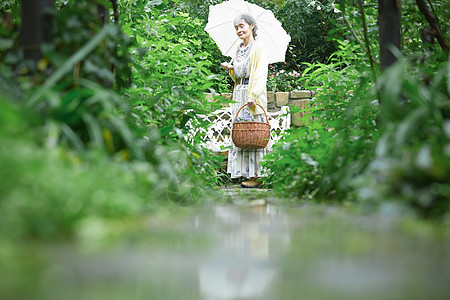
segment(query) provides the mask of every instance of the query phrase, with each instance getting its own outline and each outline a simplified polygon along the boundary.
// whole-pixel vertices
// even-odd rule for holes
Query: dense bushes
[[[382,93],[382,117],[383,127],[372,158],[368,167],[354,182],[358,192],[358,199],[362,201],[370,201],[374,203],[387,200],[404,202],[415,208],[422,214],[426,216],[433,216],[440,215],[450,210],[450,81],[449,73],[450,69],[450,60],[441,67],[429,82],[422,82],[425,74],[412,63],[405,58],[386,71],[380,79],[380,84],[383,88]]]
[[[347,4],[342,25],[336,28],[348,39],[335,39],[340,44],[339,50],[332,55],[327,63],[305,64],[306,68],[301,79],[306,88],[315,90],[318,94],[312,101],[305,119],[305,126],[291,131],[279,148],[268,156],[266,166],[272,173],[268,180],[278,192],[304,199],[341,201],[348,200],[372,205],[387,201],[396,201],[414,209],[420,214],[428,216],[441,216],[449,212],[450,171],[448,146],[449,98],[449,66],[447,54],[435,43],[426,43],[416,27],[413,31],[412,21],[421,28],[427,27],[413,2],[406,2],[405,9],[416,14],[403,16],[405,32],[402,43],[404,57],[395,65],[383,71],[381,76],[376,63],[378,59],[378,47],[376,39],[370,38],[376,36],[377,30],[375,22],[377,10],[372,1],[365,6],[366,24],[365,30],[357,17],[361,12],[360,8]],[[443,11],[435,11],[436,15],[444,20]],[[370,37],[365,43],[364,34]],[[433,4],[440,7],[442,2]]]
[[[2,235],[15,238],[20,237],[48,238],[63,237],[67,238],[72,234],[79,221],[90,216],[113,218],[139,215],[146,211],[150,211],[155,200],[165,198],[165,192],[157,185],[161,177],[152,165],[137,162],[127,163],[105,157],[102,153],[90,152],[82,156],[61,147],[51,149],[39,146],[33,135],[25,132],[35,132],[35,128],[26,119],[38,117],[32,113],[26,114],[1,99],[0,150],[0,161],[2,162],[0,188],[2,195],[0,202],[0,226]]]
[[[328,58],[335,49],[334,41],[329,38],[329,34],[330,30],[336,28],[335,23],[340,16],[340,12],[336,7],[333,1],[286,0],[278,6],[272,6],[276,16],[282,23],[285,29],[291,37],[291,41],[286,60],[288,64],[288,69],[297,70],[301,62],[315,63],[316,62],[325,63]]]
[[[203,96],[204,91],[214,87],[220,89],[220,81],[209,71],[213,63],[200,40],[194,41],[200,31],[197,21],[175,11],[165,11],[164,2],[121,1],[123,30],[116,24],[103,24],[98,18],[96,7],[86,2],[76,3],[58,2],[54,11],[52,41],[42,47],[43,57],[40,61],[23,60],[23,53],[9,44],[2,67],[2,82],[1,101],[2,111],[0,160],[6,167],[1,170],[1,187],[3,196],[0,202],[0,214],[2,233],[14,237],[52,238],[71,235],[83,219],[90,217],[116,218],[142,215],[168,200],[184,205],[207,200],[209,192],[206,186],[214,185],[220,179],[215,172],[222,159],[199,146],[200,136],[191,143],[185,142],[186,122],[198,114],[210,112],[217,104],[206,102]]]
[[[213,52],[217,54],[214,42],[209,39],[199,20],[190,17],[178,9],[164,6],[161,10],[154,8],[150,10],[149,4],[144,1],[124,1],[121,5],[123,29],[132,40],[131,50],[135,62],[133,66],[133,87],[121,91],[123,97],[131,106],[135,117],[140,127],[148,127],[157,129],[159,137],[158,143],[162,145],[172,153],[183,152],[176,160],[178,170],[186,170],[185,176],[197,179],[203,183],[215,184],[219,179],[216,172],[223,157],[212,155],[208,150],[198,146],[202,141],[200,136],[194,136],[194,144],[185,142],[184,136],[189,133],[186,125],[189,120],[200,114],[207,114],[221,107],[219,102],[206,102],[203,93],[207,91],[213,91],[222,92],[227,90],[226,79],[227,74],[223,72],[219,74],[212,73],[221,60],[215,60]],[[208,127],[208,123],[198,119],[201,127]]]
[[[349,179],[360,172],[367,163],[378,135],[378,130],[375,122],[378,112],[378,107],[374,91],[370,92],[373,84],[368,66],[359,45],[348,42],[341,42],[340,49],[332,56],[327,64],[309,64],[302,77],[304,84],[318,94],[313,99],[304,120],[306,125],[292,130],[285,138],[282,146],[268,156],[268,161],[266,165],[272,173],[268,181],[272,183],[275,189],[281,193],[312,199],[323,199],[327,197],[334,197],[343,201],[349,191]]]

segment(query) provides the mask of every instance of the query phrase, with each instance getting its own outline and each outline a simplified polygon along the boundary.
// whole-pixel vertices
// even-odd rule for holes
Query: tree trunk
[[[114,20],[116,24],[119,22],[119,16],[117,0],[111,0],[113,8],[114,16]]]
[[[105,6],[98,4],[97,7],[98,14],[100,21],[101,19],[102,26],[106,24],[104,23],[108,23],[109,19],[109,12],[105,7]]]
[[[46,16],[44,12],[45,8],[53,7],[53,0],[21,0],[21,25],[19,39],[20,47],[24,50],[25,58],[37,60],[42,57],[41,48],[41,44],[49,40],[51,29],[51,21],[50,16]]]
[[[389,66],[393,64],[397,59],[393,52],[391,51],[391,47],[395,47],[400,51],[401,38],[400,33],[400,14],[401,0],[378,0],[378,18],[379,34],[380,56],[380,66],[382,69]]]

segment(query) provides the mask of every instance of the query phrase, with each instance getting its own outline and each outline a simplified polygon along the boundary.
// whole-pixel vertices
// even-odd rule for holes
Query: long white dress
[[[232,144],[228,157],[227,173],[231,174],[231,178],[248,177],[262,177],[264,176],[262,167],[260,163],[263,159],[263,156],[269,152],[267,148],[259,149],[245,149],[239,148]],[[245,47],[239,47],[236,53],[233,65],[237,84],[235,86],[233,94],[233,100],[237,103],[233,103],[232,108],[232,115],[234,119],[237,112],[243,105],[247,103],[248,97],[248,79],[250,75],[250,63],[252,44]],[[265,114],[260,114],[252,116],[246,106],[241,111],[239,116],[244,115],[252,121],[262,122],[266,122]],[[241,81],[242,78],[247,79]]]

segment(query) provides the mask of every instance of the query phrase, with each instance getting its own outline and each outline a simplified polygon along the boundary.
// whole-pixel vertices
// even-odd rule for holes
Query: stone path
[[[281,201],[280,199],[274,195],[271,189],[259,188],[252,189],[239,187],[241,185],[228,185],[230,186],[225,186],[220,189],[224,194],[227,201],[236,205],[256,206],[260,205],[264,205],[268,203],[273,204]]]

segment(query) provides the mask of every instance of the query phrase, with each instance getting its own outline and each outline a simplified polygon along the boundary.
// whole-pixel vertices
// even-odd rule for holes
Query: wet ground
[[[0,276],[0,299],[163,299],[409,299],[450,299],[450,235],[448,229],[406,216],[396,207],[387,205],[379,212],[370,216],[352,212],[347,209],[325,205],[306,204],[298,205],[274,198],[268,190],[244,191],[231,187],[223,190],[230,201],[189,208],[169,209],[147,219],[109,223],[95,219],[87,220],[80,228],[76,241],[72,244],[45,245],[31,244],[20,250],[2,247],[0,257],[14,257],[16,261],[2,261],[3,270]]]

